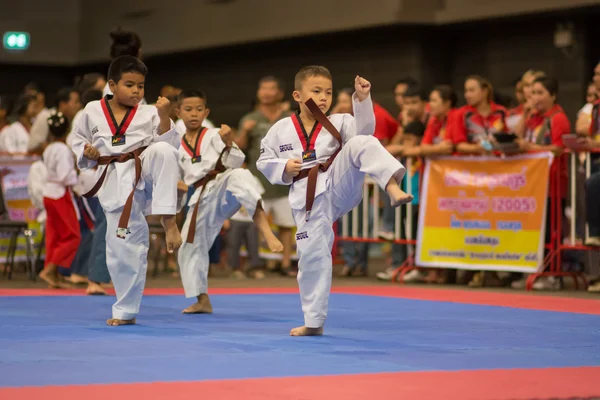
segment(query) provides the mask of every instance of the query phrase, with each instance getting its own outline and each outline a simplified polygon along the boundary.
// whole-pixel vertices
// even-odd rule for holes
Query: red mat
[[[600,376],[600,367],[490,370],[447,372],[411,372],[331,376],[188,382],[165,382],[130,384],[10,388],[0,389],[0,399],[7,400],[41,399],[46,400],[104,400],[108,399],[185,400],[199,398],[215,400],[361,400],[369,399],[378,400],[472,400],[589,398],[600,395],[598,380]]]
[[[427,288],[400,286],[391,286],[341,287],[334,287],[331,292],[335,293],[390,297],[423,300],[488,305],[540,310],[600,315],[600,300],[525,294],[500,293],[470,290],[434,289]],[[46,289],[0,289],[0,296],[83,296],[86,292],[82,289],[58,290]],[[289,294],[298,293],[298,288],[215,288],[210,290],[210,295],[255,294]],[[183,289],[177,288],[151,288],[144,291],[145,295],[183,295]]]

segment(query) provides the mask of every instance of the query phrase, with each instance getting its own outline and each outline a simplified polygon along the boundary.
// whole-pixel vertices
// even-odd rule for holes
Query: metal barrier
[[[550,186],[550,226],[545,227],[550,230],[550,242],[545,244],[546,252],[543,263],[544,267],[543,272],[533,273],[527,278],[526,290],[532,290],[534,282],[540,277],[545,276],[560,277],[570,277],[574,280],[575,288],[579,289],[579,280],[581,280],[583,287],[587,287],[587,280],[582,272],[562,271],[562,252],[575,250],[588,251],[596,251],[600,249],[576,243],[576,219],[577,215],[576,198],[576,172],[577,158],[579,153],[567,149],[553,160],[554,172],[549,178],[555,183]],[[415,263],[416,238],[412,238],[412,223],[413,203],[395,209],[394,239],[390,241],[379,238],[379,188],[371,178],[366,177],[363,188],[363,201],[354,210],[342,217],[342,235],[336,238],[336,243],[340,241],[402,244],[413,246],[403,264],[395,267],[391,280],[403,283],[405,274],[414,269],[420,269]],[[569,191],[572,212],[569,230],[569,243],[563,243],[562,224],[563,212],[561,198],[561,165],[567,157],[570,162],[570,173],[571,177]],[[369,192],[371,187],[375,189],[373,193],[374,210],[373,215],[373,228],[369,234],[369,208],[371,200]],[[402,238],[400,232],[403,213],[406,213],[406,239]],[[591,167],[590,152],[586,152],[586,179],[590,177]],[[362,233],[358,230],[359,207],[362,207]],[[405,165],[408,172],[412,169],[412,159],[407,159]],[[412,193],[412,179],[407,179],[407,192]],[[589,228],[586,222],[584,244],[589,236]],[[349,224],[352,220],[352,228],[350,233]]]

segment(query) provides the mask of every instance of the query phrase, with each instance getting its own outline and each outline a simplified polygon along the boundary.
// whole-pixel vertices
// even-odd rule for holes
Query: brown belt
[[[222,162],[222,158],[225,153],[230,150],[230,147],[226,147],[221,153],[214,169],[210,171],[202,178],[196,182],[192,185],[196,190],[201,187],[201,190],[198,199],[196,203],[191,217],[190,224],[186,241],[188,243],[192,243],[194,242],[196,226],[197,216],[199,205],[201,201],[203,193],[208,183],[216,178],[220,174],[226,170],[226,169]]]
[[[140,156],[147,147],[142,147],[131,152],[113,156],[101,156],[98,160],[98,165],[106,165],[106,166],[101,176],[92,189],[83,195],[84,197],[89,198],[94,196],[102,186],[106,177],[108,166],[113,163],[123,163],[133,159],[135,160],[135,180],[133,188],[125,203],[122,213],[119,220],[117,236],[124,239],[127,232],[128,234],[127,226],[129,221],[133,203],[133,199],[136,188],[141,176],[142,166]]]
[[[293,183],[308,177],[306,197],[306,221],[310,220],[310,216],[315,197],[317,180],[319,171],[323,172],[327,171],[342,148],[342,139],[340,134],[327,117],[321,111],[313,100],[309,99],[305,103],[317,121],[333,135],[339,144],[338,149],[329,157],[325,163],[318,164],[309,169],[304,169],[293,179]]]

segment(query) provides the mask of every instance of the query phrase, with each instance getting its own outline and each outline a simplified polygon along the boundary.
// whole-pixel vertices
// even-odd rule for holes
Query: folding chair
[[[33,258],[33,249],[34,245],[33,232],[29,229],[27,221],[11,221],[8,214],[8,209],[5,202],[4,191],[1,179],[0,182],[0,233],[8,233],[10,236],[9,244],[4,269],[4,274],[10,281],[15,265],[15,257],[18,238],[22,233],[25,238],[27,259],[26,265],[31,279],[35,281],[35,264]]]

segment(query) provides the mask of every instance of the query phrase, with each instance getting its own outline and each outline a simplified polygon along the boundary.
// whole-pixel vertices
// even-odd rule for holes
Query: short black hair
[[[81,102],[83,107],[84,107],[89,103],[93,101],[97,101],[102,99],[103,95],[102,91],[93,89],[90,89],[83,93],[81,97]]]
[[[104,79],[103,75],[99,73],[89,73],[76,78],[74,86],[81,96],[84,93],[92,88],[97,84],[99,80]]]
[[[259,87],[264,83],[274,82],[276,83],[279,90],[283,92],[284,90],[284,86],[282,81],[278,78],[272,75],[268,75],[261,78],[258,83],[258,87]]]
[[[411,97],[418,97],[422,100],[426,101],[428,98],[428,94],[424,91],[422,87],[417,85],[412,85],[407,87],[407,89],[403,96],[404,98]]]
[[[37,92],[38,93],[45,94],[45,91],[43,86],[37,82],[30,82],[26,84],[24,88],[24,92],[31,91]]]
[[[536,78],[533,83],[539,83],[550,93],[551,97],[552,95],[557,96],[558,94],[559,89],[559,85],[558,81],[554,78],[549,76],[543,76]]]
[[[449,101],[452,109],[456,106],[458,100],[456,95],[452,87],[448,85],[438,85],[436,86],[435,86],[432,92],[437,92],[442,100],[443,101]]]
[[[404,126],[404,134],[410,134],[419,137],[423,137],[426,128],[424,124],[422,122],[418,121],[413,121]]]
[[[409,86],[411,86],[418,85],[418,81],[414,78],[410,76],[399,79],[395,84],[394,86],[394,90],[398,85],[403,84]]]
[[[124,73],[139,73],[145,77],[148,72],[146,65],[140,60],[133,56],[126,55],[115,58],[111,63],[109,67],[108,74],[108,79],[116,83],[119,81]]]
[[[47,119],[50,134],[55,138],[61,138],[65,136],[68,132],[70,122],[66,116],[55,109]]]
[[[37,101],[37,100],[36,96],[28,94],[23,94],[17,99],[15,107],[15,113],[20,117],[26,114],[27,110],[28,107],[31,102]]]
[[[60,103],[69,102],[71,93],[77,93],[77,92],[74,88],[68,87],[64,87],[60,89],[59,89],[56,95],[55,106],[58,108],[60,105]]]
[[[180,105],[183,100],[187,98],[199,98],[204,100],[206,105],[207,103],[207,97],[203,91],[192,89],[186,89],[188,90],[183,90],[179,95],[177,99],[178,105]]]

